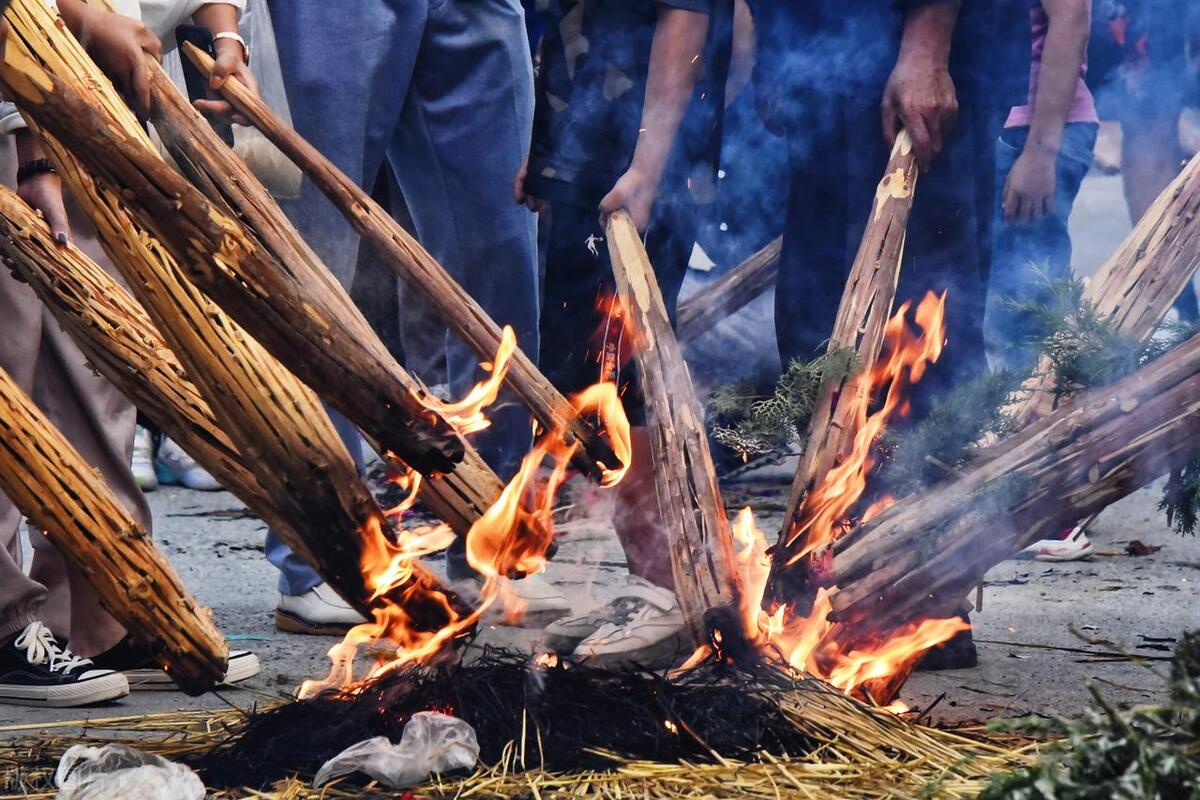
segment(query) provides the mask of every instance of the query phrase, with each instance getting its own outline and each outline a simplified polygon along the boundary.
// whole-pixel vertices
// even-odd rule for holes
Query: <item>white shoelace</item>
[[[25,648],[25,659],[32,665],[39,666],[48,663],[49,670],[53,673],[61,671],[69,673],[78,668],[92,664],[90,659],[72,654],[68,648],[61,648],[57,642],[52,631],[40,622],[32,622],[15,641],[14,646],[18,649]]]

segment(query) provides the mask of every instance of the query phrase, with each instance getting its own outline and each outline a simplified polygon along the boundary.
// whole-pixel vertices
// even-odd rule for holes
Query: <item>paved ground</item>
[[[1199,623],[1197,590],[1200,585],[1200,541],[1175,536],[1155,509],[1159,490],[1148,487],[1106,511],[1092,531],[1101,554],[1086,562],[1055,566],[1011,561],[990,572],[982,610],[974,616],[982,663],[977,669],[915,676],[905,688],[904,699],[921,707],[940,697],[933,716],[956,720],[1035,712],[1074,713],[1086,700],[1085,680],[1093,680],[1104,692],[1124,703],[1153,702],[1162,684],[1146,666],[1071,650],[1126,651],[1153,658],[1165,658],[1175,636]],[[262,555],[263,528],[229,495],[163,489],[151,494],[160,545],[236,647],[253,649],[262,660],[263,672],[248,688],[193,700],[174,693],[141,693],[113,706],[87,710],[49,711],[0,706],[0,726],[236,704],[251,705],[263,694],[289,694],[302,679],[325,674],[325,651],[334,640],[281,634],[273,628],[271,613],[276,599],[275,574]],[[600,520],[575,522],[547,576],[561,586],[578,609],[605,597],[623,574],[623,558],[599,511]],[[1092,178],[1080,202],[1078,257],[1080,271],[1089,274],[1120,240],[1128,226],[1115,178]],[[744,489],[754,504],[777,507],[789,473],[786,465],[750,475]],[[766,298],[721,327],[737,342],[769,325],[770,301]],[[501,629],[485,632],[482,640],[530,645],[535,634]],[[1125,546],[1132,538],[1162,549],[1150,556],[1125,555]],[[1084,644],[1071,630],[1079,633],[1112,644]],[[765,530],[773,530],[770,509],[759,517]]]

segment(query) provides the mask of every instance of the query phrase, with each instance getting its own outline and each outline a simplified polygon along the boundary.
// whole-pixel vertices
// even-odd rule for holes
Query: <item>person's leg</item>
[[[6,496],[0,493],[0,643],[6,642],[34,621],[41,620],[47,612],[46,604],[49,594],[46,586],[26,575],[23,569],[21,534],[22,514]],[[5,334],[0,339],[0,367],[27,392],[32,393],[34,370],[40,345],[42,308],[28,285],[19,282],[6,270],[0,270],[0,318],[4,319]],[[65,593],[55,610],[58,623],[66,624],[69,619],[69,593]],[[65,589],[65,577],[56,584]]]
[[[538,307],[535,216],[512,201],[512,181],[524,162],[529,144],[533,110],[532,68],[519,0],[447,0],[432,9],[402,120],[388,154],[411,214],[419,240],[499,325],[512,325],[522,350],[533,360],[538,358]],[[506,392],[490,413],[493,425],[474,440],[485,460],[505,479],[514,474],[531,443],[527,412]],[[447,364],[451,395],[462,396],[479,378],[477,366],[482,359],[454,336],[447,344]]]
[[[1143,113],[1126,113],[1122,119],[1122,175],[1124,192],[1131,219],[1136,226],[1165,188],[1175,179],[1185,158],[1179,143],[1178,128],[1178,114],[1154,113],[1143,109]],[[1175,307],[1185,320],[1193,321],[1200,317],[1195,289],[1189,284],[1176,302]]]
[[[775,328],[781,362],[785,369],[792,360],[810,360],[822,354],[833,329],[836,313],[857,244],[850,245],[850,195],[860,187],[850,187],[850,168],[857,158],[877,162],[879,146],[857,153],[847,147],[844,118],[836,103],[813,98],[808,105],[812,124],[800,125],[788,135],[790,183],[781,257],[775,293]]]
[[[43,312],[41,344],[33,386],[33,399],[89,464],[98,469],[108,489],[146,532],[152,532],[152,519],[148,505],[130,470],[137,411],[115,386],[92,370],[85,357],[48,312]],[[47,585],[52,597],[45,620],[54,630],[70,637],[73,650],[87,657],[109,649],[125,636],[124,628],[102,608],[95,590],[82,575],[65,563],[60,553],[42,535],[32,535],[35,553],[30,574]],[[67,199],[74,244],[110,272],[114,271],[86,218],[76,204]],[[59,595],[69,595],[69,620],[63,618]],[[58,591],[56,583],[65,575],[70,591]]]
[[[425,0],[345,0],[334,5],[324,0],[282,0],[271,3],[271,13],[294,129],[353,180],[369,191],[383,161],[385,150],[400,117],[427,12]],[[307,178],[297,199],[281,203],[293,223],[347,291],[352,286],[360,240],[342,215]],[[268,560],[281,570],[280,589],[285,596],[302,595],[323,582],[317,573],[289,550],[276,533],[269,531],[266,545]],[[355,459],[361,465],[361,442],[357,432],[340,414],[329,414]]]
[[[987,280],[990,270],[991,236],[995,178],[995,137],[982,113],[968,107],[962,109],[954,132],[945,141],[943,150],[928,173],[921,174],[909,223],[904,256],[897,293],[897,303],[917,302],[929,291],[946,292],[946,328],[947,346],[939,362],[928,370],[920,384],[913,388],[911,422],[923,419],[933,399],[945,396],[954,386],[981,373],[986,368],[983,333]]]

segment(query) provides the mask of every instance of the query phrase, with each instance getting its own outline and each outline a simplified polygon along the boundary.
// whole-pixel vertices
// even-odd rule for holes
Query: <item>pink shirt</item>
[[[1030,0],[1030,13],[1032,26],[1033,42],[1029,97],[1028,104],[1012,108],[1004,127],[1024,127],[1032,124],[1034,112],[1034,103],[1037,91],[1043,53],[1049,26],[1049,19],[1040,0]],[[1099,121],[1093,97],[1084,80],[1087,70],[1086,54],[1075,95],[1067,117],[1067,123],[1098,123]],[[1089,1],[1089,15],[1091,12],[1091,5]]]

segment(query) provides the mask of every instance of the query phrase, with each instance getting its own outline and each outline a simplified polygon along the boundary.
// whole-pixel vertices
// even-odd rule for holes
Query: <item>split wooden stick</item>
[[[16,99],[27,122],[42,135],[64,179],[92,221],[108,253],[213,410],[221,426],[254,469],[256,478],[293,524],[279,532],[348,601],[366,613],[377,600],[362,567],[364,553],[387,551],[380,539],[389,527],[315,395],[301,384],[191,283],[173,251],[145,230],[144,222],[173,230],[184,218],[178,201],[149,212],[140,202],[142,194],[196,191],[161,161],[145,134],[108,81],[41,0],[15,0],[4,16],[11,27],[0,73],[6,96]],[[182,254],[201,256],[207,243],[211,269],[219,271],[238,257],[226,249],[226,237],[237,238],[238,228],[201,199],[196,240],[177,248]],[[440,629],[451,611],[443,600],[408,609],[418,624]],[[437,581],[417,564],[409,581],[396,589],[397,598],[416,585],[436,588]],[[143,179],[136,190],[118,192],[112,186],[124,186],[110,168],[120,165]],[[100,184],[79,164],[81,159],[109,176],[115,183]]]
[[[1200,454],[1200,339],[1199,335],[1112,386],[1092,390],[1011,437],[991,459],[965,468],[958,477],[903,499],[872,521],[839,540],[834,546],[838,591],[832,600],[843,652],[880,641],[883,634],[924,619],[953,617],[970,588],[991,568],[1022,548],[1100,510]],[[884,703],[908,675],[903,670],[875,696]]]
[[[369,371],[359,385],[368,386],[381,395],[374,400],[347,396],[322,382],[328,396],[342,400],[338,406],[381,452],[388,452],[393,420],[389,415],[377,413],[394,399],[425,396],[425,388],[397,363],[325,265],[295,229],[269,192],[238,156],[234,154],[178,90],[161,68],[152,71],[153,122],[173,157],[205,195],[231,217],[239,217],[267,251],[271,253],[295,285],[330,297],[343,298],[336,311],[357,345],[370,353]],[[467,441],[461,440],[454,445],[463,453],[459,462],[422,469],[422,501],[461,536],[498,500],[505,485]],[[404,454],[388,453],[404,462]],[[448,428],[448,423],[438,418],[438,424]]]
[[[288,524],[222,428],[210,408],[148,316],[120,283],[73,245],[56,243],[46,222],[10,189],[0,186],[0,251],[16,275],[29,285],[97,371],[110,381],[166,434],[267,523],[280,529]]]
[[[677,597],[683,614],[698,644],[708,642],[710,622],[706,617],[712,609],[736,609],[742,592],[740,572],[736,564],[729,526],[708,445],[703,414],[670,322],[654,271],[639,236],[627,212],[613,213],[607,229],[607,240],[620,300],[636,343],[635,352],[650,432],[656,493],[666,527]],[[727,617],[741,619],[737,613]]]
[[[886,324],[892,312],[901,265],[908,219],[912,208],[919,171],[909,135],[902,130],[896,141],[886,170],[877,188],[872,212],[844,290],[829,345],[830,352],[852,348],[857,356],[857,368],[851,376],[832,376],[821,383],[807,443],[796,472],[783,525],[773,557],[768,596],[790,601],[807,592],[809,564],[795,564],[793,569],[782,569],[807,544],[798,530],[806,515],[805,499],[852,446],[870,400],[869,377],[881,352]],[[786,573],[789,586],[779,585]]]
[[[0,369],[0,488],[37,527],[41,528],[67,561],[97,590],[102,606],[154,655],[180,687],[192,695],[207,691],[224,678],[228,654],[224,638],[212,622],[210,610],[201,607],[184,586],[167,560],[156,550],[148,535],[116,499],[100,477],[8,375]]]
[[[1084,296],[1100,316],[1111,321],[1117,330],[1135,340],[1146,340],[1152,334],[1200,265],[1200,155],[1197,155],[1159,196],[1122,244],[1088,283]],[[1048,414],[1054,408],[1057,379],[1049,359],[1043,358],[1036,371],[1006,411],[1020,427]]]
[[[237,80],[228,80],[219,91],[306,174],[344,214],[352,226],[414,290],[421,294],[447,325],[485,361],[493,359],[501,340],[501,329],[428,252],[364,191],[287,125]],[[507,376],[507,384],[545,429],[564,431],[567,442],[580,442],[574,461],[583,472],[597,478],[621,466],[609,443],[584,419],[520,349],[514,355]],[[186,44],[183,51],[206,76],[211,74],[213,61],[205,53]]]
[[[710,285],[680,303],[677,312],[676,335],[680,342],[686,342],[712,329],[717,323],[741,309],[761,295],[776,282],[782,249],[782,237],[778,237]]]

